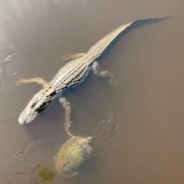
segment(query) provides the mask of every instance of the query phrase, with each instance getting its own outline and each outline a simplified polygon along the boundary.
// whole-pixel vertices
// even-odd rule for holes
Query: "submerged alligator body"
[[[142,19],[130,22],[117,28],[98,41],[95,45],[90,48],[87,53],[80,53],[66,56],[65,59],[71,60],[62,67],[50,82],[48,82],[41,78],[40,77],[28,79],[20,79],[17,83],[17,85],[22,84],[35,83],[40,84],[43,88],[39,92],[35,94],[20,115],[18,120],[21,125],[27,124],[31,122],[50,104],[54,101],[59,98],[65,98],[65,95],[78,86],[86,79],[92,70],[97,76],[104,77],[110,77],[110,83],[112,83],[113,75],[108,71],[101,71],[99,65],[97,61],[111,43],[120,35],[127,32],[132,28],[146,24],[157,22],[166,19],[170,17],[166,17],[163,18]]]

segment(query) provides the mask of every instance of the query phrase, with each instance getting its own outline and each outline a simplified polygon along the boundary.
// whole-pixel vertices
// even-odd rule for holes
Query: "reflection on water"
[[[8,39],[7,41],[7,36],[3,30],[1,28],[0,33],[0,60],[1,58],[0,67],[0,93],[2,94],[5,90],[5,81],[7,77],[12,77],[16,75],[18,71],[17,72],[18,68],[16,65],[16,56],[12,45]]]
[[[183,184],[183,158],[184,148],[183,144],[184,98],[184,75],[183,71],[184,65],[183,50],[184,46],[183,37],[184,26],[182,9],[184,2],[179,0],[148,1],[144,0],[133,1],[107,0],[90,1],[80,0],[56,0],[52,1],[36,0],[0,0],[0,6],[0,106],[0,148],[0,179],[5,184],[17,184],[24,183],[29,184],[46,183],[57,184],[61,183],[72,184],[117,183],[166,184]],[[106,34],[120,25],[141,18],[161,17],[172,15],[172,19],[133,30],[118,41],[100,63],[102,69],[107,69],[112,72],[118,84],[112,88],[107,81],[92,75],[86,83],[67,97],[72,106],[72,133],[81,136],[92,136],[94,139],[92,143],[93,151],[92,158],[79,175],[70,179],[66,179],[55,174],[53,157],[68,138],[63,128],[64,112],[60,104],[55,103],[31,124],[23,127],[18,124],[17,120],[20,113],[33,95],[41,88],[35,84],[27,85],[17,88],[14,82],[21,78],[41,77],[49,81],[63,64],[62,55],[80,52],[85,52],[95,43]],[[41,166],[35,169],[37,165]]]

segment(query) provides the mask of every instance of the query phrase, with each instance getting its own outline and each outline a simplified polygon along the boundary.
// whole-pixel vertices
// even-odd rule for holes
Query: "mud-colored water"
[[[42,179],[43,183],[58,184],[62,183],[69,184],[110,184],[114,183],[119,184],[184,184],[184,96],[184,50],[184,26],[183,15],[184,0],[164,0],[160,1],[132,0],[92,0],[55,0],[51,1],[39,0],[0,0],[0,6],[0,120],[0,179],[2,184],[36,184],[42,181],[34,179],[31,171],[38,165],[45,167],[47,171],[40,171],[37,177],[41,176],[48,179]],[[92,147],[94,151],[91,159],[77,177],[69,179],[63,178],[54,173],[54,165],[53,158],[61,146],[67,139],[63,126],[64,114],[63,108],[57,102],[48,108],[33,122],[25,126],[18,125],[18,116],[31,98],[41,87],[35,84],[16,86],[14,82],[21,78],[42,77],[46,80],[50,80],[63,64],[62,55],[80,52],[85,52],[103,36],[118,26],[139,18],[162,17],[172,15],[171,19],[132,30],[118,41],[100,63],[102,68],[112,72],[118,84],[114,87],[110,86],[107,80],[99,78],[91,74],[87,82],[72,93],[67,97],[72,106],[72,133],[83,136],[93,135]]]

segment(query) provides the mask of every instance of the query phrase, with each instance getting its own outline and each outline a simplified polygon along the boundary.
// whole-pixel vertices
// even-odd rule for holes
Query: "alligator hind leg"
[[[95,75],[99,76],[100,77],[109,77],[110,78],[109,83],[113,85],[117,84],[114,82],[114,78],[112,74],[108,71],[102,71],[100,70],[100,66],[98,62],[97,61],[93,61],[95,62],[92,64],[92,69]]]
[[[43,89],[44,88],[49,86],[49,83],[43,79],[39,77],[35,78],[25,79],[19,79],[19,81],[15,82],[17,85],[18,86],[21,84],[36,83],[40,85],[42,85]]]
[[[79,58],[85,55],[85,53],[76,53],[78,54],[73,54],[62,56],[62,59],[66,61],[67,61]]]
[[[70,127],[72,123],[71,120],[71,107],[70,103],[66,100],[67,99],[63,97],[59,99],[60,103],[61,103],[65,110],[65,115],[64,126],[65,130],[69,136],[73,136],[73,135],[69,130]]]

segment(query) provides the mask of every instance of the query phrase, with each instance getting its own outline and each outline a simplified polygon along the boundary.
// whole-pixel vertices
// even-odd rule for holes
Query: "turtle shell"
[[[91,141],[92,137],[84,138],[73,136],[68,140],[67,140],[63,146],[60,149],[56,155],[54,159],[55,161],[55,167],[57,172],[62,175],[66,177],[71,177],[76,175],[79,173],[79,169],[87,159],[89,159],[91,155],[92,149],[89,145],[89,144]]]

